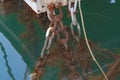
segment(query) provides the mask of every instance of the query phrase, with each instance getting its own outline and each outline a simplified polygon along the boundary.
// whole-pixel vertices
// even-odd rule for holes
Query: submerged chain
[[[62,19],[63,18],[62,5],[61,3],[57,3],[57,5],[56,7],[54,3],[51,3],[47,6],[49,10],[49,17],[51,20],[50,25],[49,23],[49,27],[46,32],[44,45],[42,51],[41,50],[41,55],[39,59],[38,60],[37,65],[35,67],[34,72],[29,76],[31,76],[31,80],[36,80],[36,77],[38,80],[41,75],[42,75],[43,71],[43,67],[46,62],[49,52],[50,54],[51,43],[52,45],[53,40],[55,37],[56,34],[57,40],[60,46],[62,46],[62,48],[64,47],[67,52],[68,50],[68,45],[67,43],[69,39],[69,35],[66,29],[66,26],[63,24]],[[72,8],[72,0],[69,1],[69,5],[68,7],[70,11],[71,15],[72,22],[71,23],[71,31],[73,36],[77,41],[78,42],[79,42],[80,34],[80,26],[78,22],[77,21],[75,11],[76,13],[77,4],[77,0],[74,2],[74,6]],[[78,34],[78,36],[75,36],[75,32],[74,31],[73,26],[77,26]],[[55,8],[58,8],[59,12],[59,13],[57,16],[55,13]],[[62,36],[60,35],[63,34]],[[46,53],[47,55],[45,55]]]
[[[62,7],[61,3],[57,3],[59,4],[55,7],[58,8],[60,14],[59,15],[55,15],[54,13],[55,5],[56,4],[52,3],[48,5],[48,10],[49,8],[50,12],[49,16],[51,20],[49,27],[46,32],[45,40],[43,48],[41,52],[40,60],[39,58],[38,61],[35,67],[34,71],[30,76],[31,80],[35,80],[39,79],[43,72],[43,67],[46,62],[49,52],[50,54],[50,48],[53,40],[56,34],[57,38],[57,42],[58,41],[60,45],[64,46],[65,49],[68,50],[68,46],[67,44],[69,37],[68,32],[67,32],[65,27],[62,21],[63,13],[61,7]],[[64,34],[64,38],[61,38],[61,35],[59,35],[63,33]],[[45,55],[46,53],[47,55]]]
[[[46,50],[47,55],[48,53],[49,55],[49,50],[53,39],[55,34],[56,33],[52,32],[53,27],[49,27],[46,32],[46,38],[44,44],[44,46],[41,53],[41,54],[42,59]]]

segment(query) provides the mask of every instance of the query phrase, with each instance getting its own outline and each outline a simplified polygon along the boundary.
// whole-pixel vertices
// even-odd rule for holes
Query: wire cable
[[[81,19],[83,31],[86,43],[92,58],[94,60],[98,67],[101,71],[102,73],[105,78],[105,80],[108,80],[108,78],[104,71],[96,59],[93,53],[89,44],[88,39],[87,37],[85,28],[84,23],[82,11],[81,6],[81,1],[79,1],[79,8]]]

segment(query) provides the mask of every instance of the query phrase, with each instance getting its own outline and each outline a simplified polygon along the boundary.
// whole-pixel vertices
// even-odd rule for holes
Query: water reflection
[[[14,76],[11,70],[11,66],[10,68],[9,63],[7,59],[7,55],[5,50],[1,42],[0,41],[1,50],[3,53],[4,54],[3,57],[5,60],[5,64],[8,70],[8,72],[9,76],[13,79],[11,80],[15,80]]]
[[[27,80],[28,76],[27,78],[29,71],[29,69],[28,69],[26,64],[25,63],[22,59],[22,58],[12,45],[6,37],[1,33],[0,34],[0,48],[1,46],[0,53],[0,58],[1,56],[0,61],[1,61],[0,64],[1,66],[0,67],[2,70],[1,69],[2,72],[0,74],[0,79],[3,80],[11,80],[9,79],[16,80],[24,80],[22,79]]]
[[[9,38],[10,40],[9,41],[16,44],[16,46],[14,47],[19,47],[17,46],[21,47],[19,49],[17,48],[15,49],[19,50],[19,53],[20,51],[22,58],[23,56],[24,61],[30,63],[28,64],[30,68],[30,66],[33,67],[33,64],[35,60],[35,58],[31,51],[29,51],[31,50],[26,47],[28,46],[23,43],[22,42],[17,34],[14,33],[16,32],[12,32],[14,31],[10,28],[11,27],[6,24],[5,23],[1,18],[0,22],[1,28],[5,29],[4,33],[5,32],[7,31],[9,33],[6,35],[12,36],[14,40],[13,42],[13,40]],[[22,48],[22,52],[21,50]],[[26,56],[27,56],[27,57],[26,58]]]
[[[30,53],[29,56],[33,58],[34,59],[33,55],[31,55],[31,53],[27,48],[25,44],[24,45],[13,31],[12,33],[12,31],[1,19],[0,22],[1,27],[3,27],[8,33],[9,31],[10,36],[11,34],[12,36],[19,44],[20,45],[23,47],[26,52],[26,53]]]
[[[31,80],[27,78],[30,78],[28,77],[29,75],[29,69],[26,65],[26,67],[23,80]]]
[[[116,0],[111,0],[110,3],[116,3]]]

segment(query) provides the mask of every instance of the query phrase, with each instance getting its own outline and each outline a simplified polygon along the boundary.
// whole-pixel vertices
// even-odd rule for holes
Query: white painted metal
[[[61,2],[62,3],[62,7],[63,6],[67,5],[67,0],[36,0],[36,2],[32,0],[24,0],[32,9],[34,11],[38,14],[46,12],[48,12],[47,5],[48,7],[48,4],[52,3],[50,2],[55,3],[56,6],[58,2]]]
[[[34,11],[38,14],[40,14],[40,12],[38,12],[38,10],[36,2],[32,0],[24,0],[32,9]]]
[[[69,0],[45,0],[46,5],[50,4],[51,2],[56,4],[56,6],[58,2],[61,2],[63,6],[67,5],[67,1]]]
[[[47,8],[46,10],[47,7],[45,1],[46,0],[36,0],[38,12],[41,13],[46,12]]]

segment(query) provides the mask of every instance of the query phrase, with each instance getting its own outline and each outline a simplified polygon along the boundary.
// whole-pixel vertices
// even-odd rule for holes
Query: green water
[[[107,3],[110,1],[106,0],[101,1],[99,0],[92,1],[88,0],[84,0],[86,1],[82,1],[83,16],[84,16],[85,27],[87,32],[88,39],[92,40],[93,42],[97,43],[103,48],[109,49],[113,51],[119,51],[120,49],[120,17],[119,19],[120,13],[120,3],[118,0],[116,4],[111,4]],[[20,35],[21,33],[26,31],[25,26],[24,24],[19,21],[18,17],[19,13],[13,13],[6,15],[0,14],[0,32],[9,40],[11,44],[18,53],[17,54],[23,58],[19,61],[23,61],[24,62],[18,65],[21,65],[26,64],[28,69],[29,69],[29,73],[31,72],[34,66],[34,63],[39,55],[40,52],[42,48],[44,41],[45,30],[43,30],[37,22],[34,22],[34,24],[38,37],[39,35],[40,40],[38,41],[38,45],[35,47],[34,48],[36,51],[36,53],[32,53],[32,51],[31,50],[27,48],[27,46],[21,38]],[[59,69],[58,70],[56,66],[52,66],[54,67],[47,68],[47,72],[46,73],[42,78],[42,80],[57,80]],[[64,7],[64,15],[65,13],[63,20],[65,25],[69,26],[71,20],[69,20],[71,19],[67,17],[66,18],[67,14]],[[2,79],[0,78],[0,80],[6,80],[10,80],[10,78],[3,78],[9,74],[3,75],[1,74],[0,76],[2,75]],[[77,18],[79,22],[80,23],[81,23],[79,14],[77,14]],[[13,75],[17,73],[20,71],[16,71]],[[25,70],[25,65],[24,68],[23,73]],[[84,37],[83,34],[82,32],[82,37]],[[14,79],[17,80],[22,80],[20,79]],[[2,53],[2,49],[0,53],[0,54]],[[13,67],[12,67],[10,68],[15,68]],[[2,64],[1,62],[0,65]],[[12,79],[14,78],[13,76]],[[1,40],[0,42],[2,42]],[[29,79],[28,77],[27,79]]]

